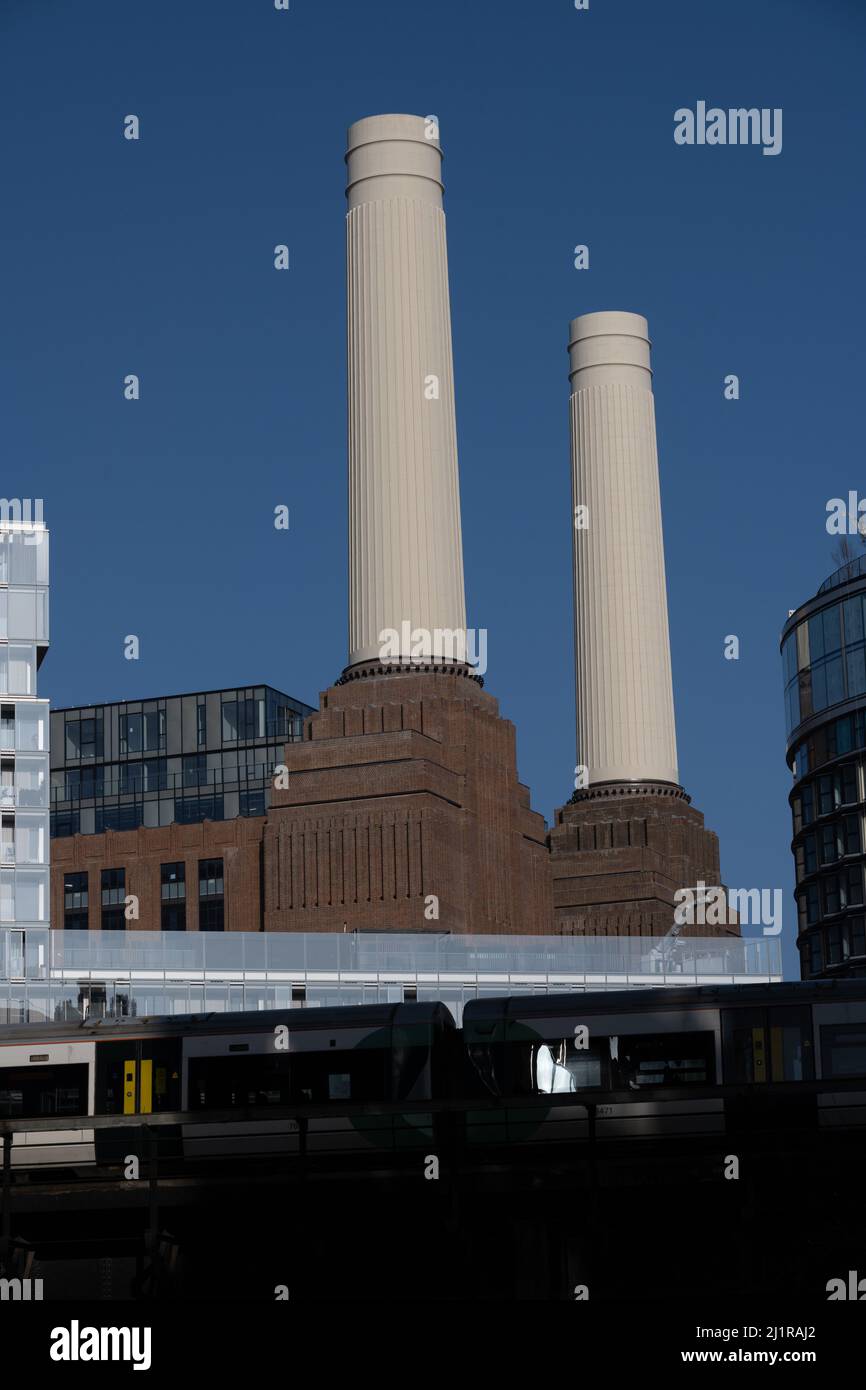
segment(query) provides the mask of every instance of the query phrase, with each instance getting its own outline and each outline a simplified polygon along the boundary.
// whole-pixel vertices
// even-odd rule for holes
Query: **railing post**
[[[158,1163],[158,1141],[156,1132],[150,1127],[143,1123],[142,1133],[147,1142],[149,1195],[148,1204],[148,1229],[146,1237],[146,1248],[150,1263],[150,1298],[157,1298],[160,1279],[159,1256]]]
[[[7,1129],[3,1136],[3,1170],[2,1193],[2,1226],[0,1226],[0,1267],[5,1275],[9,1273],[9,1262],[11,1247],[11,1199],[12,1153],[13,1133]]]

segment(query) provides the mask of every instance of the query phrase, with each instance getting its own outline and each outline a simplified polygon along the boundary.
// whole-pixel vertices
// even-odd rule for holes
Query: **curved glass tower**
[[[866,751],[866,561],[865,557],[840,568],[823,583],[815,596],[791,614],[783,630],[781,646],[785,689],[787,759],[795,780],[789,799],[792,810],[801,976],[866,975],[866,915],[864,911],[864,835]]]

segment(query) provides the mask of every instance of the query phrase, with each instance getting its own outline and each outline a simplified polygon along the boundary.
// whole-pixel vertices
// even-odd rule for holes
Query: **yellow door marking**
[[[152,1101],[152,1059],[142,1059],[141,1063],[140,1084],[140,1113],[151,1113],[153,1108]]]
[[[132,1114],[136,1112],[135,1098],[136,1082],[136,1064],[134,1060],[126,1060],[124,1064],[124,1095],[123,1114]]]

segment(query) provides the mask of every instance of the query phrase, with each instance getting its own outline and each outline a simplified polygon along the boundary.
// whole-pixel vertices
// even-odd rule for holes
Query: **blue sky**
[[[784,619],[835,566],[824,524],[827,499],[866,486],[862,441],[865,13],[858,0],[727,0],[596,0],[582,13],[568,0],[439,0],[435,5],[396,0],[294,0],[284,14],[268,0],[0,1],[0,176],[3,192],[0,376],[4,496],[42,497],[52,534],[52,645],[40,686],[58,705],[267,681],[313,703],[343,667],[346,652],[344,223],[344,129],[360,116],[396,110],[439,116],[445,163],[468,619],[489,632],[488,687],[517,726],[520,772],[546,819],[570,795],[574,757],[567,356],[568,320],[592,309],[631,309],[649,317],[653,349],[681,778],[721,840],[723,876],[733,886],[785,887],[788,972],[797,974],[778,636]],[[783,149],[676,146],[672,113],[701,99],[711,105],[783,108]],[[273,246],[290,245],[292,270],[273,270]],[[123,401],[123,377],[140,375],[141,401]],[[122,139],[125,114],[140,116],[141,141]],[[273,530],[273,507],[291,507],[290,532]],[[590,245],[590,270],[573,269],[574,244]],[[740,661],[723,660],[724,636],[740,636]],[[123,637],[140,636],[140,661],[124,660]],[[726,374],[740,376],[741,400],[723,399]]]

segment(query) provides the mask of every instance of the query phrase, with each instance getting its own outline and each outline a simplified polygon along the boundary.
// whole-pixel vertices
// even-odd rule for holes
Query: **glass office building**
[[[49,728],[48,701],[37,697],[37,673],[49,645],[48,601],[49,534],[42,523],[0,520],[0,917],[7,954],[23,955],[24,932],[49,923]],[[4,499],[3,512],[10,510]]]
[[[313,709],[268,685],[203,692],[56,710],[51,713],[51,835],[57,837],[178,824],[193,824],[264,815],[268,808],[274,767],[282,763],[285,743],[301,737],[303,720]]]
[[[840,568],[823,583],[815,596],[790,616],[782,635],[788,761],[795,781],[790,794],[802,978],[844,975],[866,976],[866,912],[864,908],[864,836],[866,753],[866,556]]]

